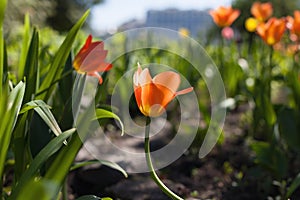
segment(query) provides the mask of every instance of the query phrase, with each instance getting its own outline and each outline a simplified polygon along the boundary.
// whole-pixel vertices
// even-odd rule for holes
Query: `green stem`
[[[36,96],[38,96],[49,90],[53,85],[60,81],[64,78],[69,75],[74,71],[72,70],[70,70],[68,71],[63,74],[62,75],[60,78],[52,82],[50,86],[47,88],[43,90],[38,92],[37,94],[36,92]]]
[[[269,97],[271,97],[271,89],[272,73],[273,65],[272,61],[273,57],[273,48],[271,45],[270,49],[269,62],[268,81],[268,86],[269,92],[268,90],[269,94],[268,92]]]
[[[68,180],[67,176],[64,181],[64,183],[62,189],[62,199],[64,200],[68,200],[68,185],[67,178]]]
[[[0,176],[0,199],[3,199],[3,181],[4,181],[2,176]]]
[[[146,121],[145,140],[145,149],[146,159],[148,167],[150,170],[151,177],[164,193],[174,200],[182,200],[184,199],[180,197],[171,191],[159,178],[156,173],[152,163],[150,151],[150,140],[149,136],[150,128],[150,121],[151,121],[150,117],[147,117]]]

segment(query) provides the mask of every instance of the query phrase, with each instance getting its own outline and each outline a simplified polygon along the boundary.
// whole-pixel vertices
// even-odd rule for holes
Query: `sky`
[[[132,19],[137,19],[141,20],[145,19],[147,10],[152,9],[161,10],[169,8],[176,8],[182,10],[197,9],[199,10],[212,9],[216,8],[221,5],[225,6],[229,6],[231,4],[231,0],[105,0],[104,3],[94,6],[91,11],[91,26],[96,32],[101,31],[112,31],[116,29],[119,25]]]

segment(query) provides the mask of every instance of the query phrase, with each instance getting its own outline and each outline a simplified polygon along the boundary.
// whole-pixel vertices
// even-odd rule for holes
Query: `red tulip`
[[[270,2],[264,3],[258,2],[254,2],[251,8],[251,14],[259,21],[263,22],[267,20],[273,13],[273,8],[271,3]]]
[[[262,23],[258,25],[257,30],[258,35],[270,46],[275,44],[279,42],[283,35],[285,31],[286,26],[285,19],[284,19],[270,18],[267,23]]]
[[[146,116],[155,117],[160,116],[164,112],[167,105],[171,101],[178,95],[186,94],[194,89],[192,87],[176,92],[179,86],[181,81],[180,79],[180,75],[172,71],[168,71],[157,74],[153,79],[150,74],[148,68],[142,69],[138,63],[138,68],[133,77],[134,92],[137,104],[141,112]]]
[[[214,10],[209,11],[209,13],[212,17],[215,23],[220,27],[226,27],[231,25],[237,18],[240,14],[240,11],[231,7],[224,7],[222,6]]]
[[[105,59],[107,55],[107,50],[104,50],[104,44],[102,41],[92,42],[92,37],[93,36],[89,35],[84,45],[77,54],[73,62],[73,66],[77,73],[84,74],[86,73],[87,75],[92,76],[98,78],[100,84],[104,81],[99,73],[107,71],[111,69],[112,68],[112,64],[105,62]]]

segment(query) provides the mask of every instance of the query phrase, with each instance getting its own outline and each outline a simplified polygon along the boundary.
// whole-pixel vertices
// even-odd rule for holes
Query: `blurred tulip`
[[[229,26],[239,17],[240,13],[240,11],[231,7],[224,7],[222,6],[214,10],[209,11],[209,13],[212,17],[217,26],[221,27],[225,27]]]
[[[300,11],[294,11],[294,17],[287,16],[289,17],[285,18],[287,19],[287,27],[290,31],[291,35],[290,36],[291,40],[296,41],[294,40],[299,40],[300,36]]]
[[[286,26],[286,22],[285,19],[270,18],[267,23],[262,23],[258,25],[257,30],[258,35],[264,40],[266,44],[270,45],[270,46],[275,44],[280,41],[285,31]]]
[[[245,21],[245,27],[247,31],[251,32],[255,32],[257,27],[259,23],[257,19],[251,17],[249,18]]]
[[[258,20],[262,22],[266,21],[273,13],[273,8],[271,3],[270,2],[264,3],[258,2],[254,2],[251,8],[251,14]]]
[[[137,104],[141,112],[146,116],[155,117],[160,116],[164,112],[166,107],[170,101],[174,99],[178,95],[186,94],[190,92],[194,89],[192,87],[176,92],[181,82],[179,74],[172,71],[168,71],[160,73],[152,79],[148,68],[142,70],[141,66],[138,63],[138,68],[133,77],[134,92]]]
[[[102,84],[103,80],[99,72],[104,72],[109,70],[112,68],[112,64],[104,62],[107,55],[107,50],[104,50],[104,44],[102,41],[92,42],[92,37],[93,36],[89,35],[84,45],[80,50],[75,57],[73,62],[73,66],[77,73],[84,74],[86,73],[87,75],[96,77],[99,81],[99,84]]]
[[[234,35],[234,32],[232,28],[230,27],[224,27],[221,32],[222,37],[225,39],[229,40],[233,39]]]

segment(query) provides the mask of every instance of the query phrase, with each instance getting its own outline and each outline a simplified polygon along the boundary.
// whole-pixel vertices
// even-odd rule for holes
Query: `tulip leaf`
[[[295,111],[289,108],[281,108],[278,114],[278,124],[281,137],[286,141],[289,147],[297,151],[300,151],[300,140],[299,131],[297,127],[297,119]]]
[[[32,199],[47,200],[51,199],[51,195],[54,191],[55,193],[55,186],[56,184],[50,181],[44,179],[36,180],[31,179],[21,190],[20,193],[16,199],[17,200]]]
[[[7,152],[10,144],[12,132],[14,128],[23,99],[25,90],[25,84],[21,81],[11,92],[6,102],[6,98],[4,95],[0,100],[0,107],[1,105],[0,113],[0,117],[2,121],[2,124],[0,128],[0,177],[2,177],[2,174],[6,157]]]
[[[71,168],[70,170],[74,170],[79,168],[93,164],[101,164],[109,167],[119,171],[127,178],[128,176],[125,170],[123,169],[117,164],[116,163],[104,160],[93,160],[91,161],[87,161],[74,163],[74,164]]]
[[[288,186],[287,193],[287,198],[291,196],[296,189],[300,186],[300,172],[295,178],[289,187]]]
[[[61,134],[61,130],[58,124],[50,110],[50,108],[44,101],[40,100],[34,100],[25,104],[24,108],[21,111],[21,113],[23,113],[31,109],[34,109],[44,121],[46,123],[56,136],[59,136],[57,135]]]
[[[255,152],[256,156],[255,162],[265,168],[269,170],[278,178],[282,178],[286,174],[288,161],[286,157],[281,149],[274,145],[272,145],[266,142],[254,142],[251,146],[252,150]]]
[[[29,47],[30,37],[30,18],[28,12],[25,16],[24,23],[24,29],[23,40],[21,52],[20,59],[19,58],[18,73],[19,79],[21,79],[23,78],[25,66],[27,53]],[[28,57],[27,59],[29,59]],[[33,38],[32,39],[33,41]]]
[[[4,57],[4,46],[3,31],[3,25],[5,9],[6,9],[7,0],[0,0],[0,98],[2,98],[1,95],[2,97],[3,80],[4,62],[5,58]]]
[[[4,17],[7,1],[8,0],[0,0],[0,26],[2,30],[3,20],[4,22]]]
[[[50,157],[51,156],[59,150],[63,144],[63,142],[75,132],[74,128],[64,132],[50,141],[37,155],[33,160],[26,171],[24,172],[17,185],[14,189],[13,188],[12,194],[9,199],[15,199],[16,197],[25,185],[27,185],[30,180],[35,176],[38,170]]]
[[[25,92],[24,101],[25,103],[31,101],[34,96],[36,93],[38,87],[39,71],[38,66],[39,46],[39,36],[38,32],[35,28],[33,31],[32,37],[28,51],[27,57],[24,69],[24,75],[26,79],[26,88]]]
[[[72,46],[73,43],[78,32],[89,14],[89,11],[87,11],[68,33],[63,43],[58,50],[55,55],[48,72],[39,89],[39,99],[41,99],[45,101],[50,97],[52,90],[53,82],[54,84],[57,79],[59,79],[63,71],[66,62],[71,50]]]
[[[111,118],[115,119],[120,123],[121,129],[121,135],[124,135],[124,126],[121,120],[117,115],[110,111],[98,108],[97,110],[96,108],[96,115],[95,119],[100,119]]]
[[[86,195],[82,196],[76,199],[77,200],[101,200],[105,199],[108,200],[108,198],[100,198],[93,195]]]
[[[93,195],[85,195],[83,196],[82,196],[76,199],[77,200],[114,200],[112,198],[106,197],[100,198]]]

